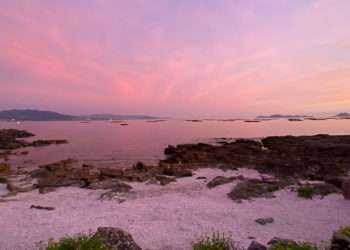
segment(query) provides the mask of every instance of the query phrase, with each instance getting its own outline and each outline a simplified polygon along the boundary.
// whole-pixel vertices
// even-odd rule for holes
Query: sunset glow
[[[72,114],[95,113],[124,113],[179,117],[229,117],[238,116],[247,117],[262,114],[280,113],[289,114],[324,114],[350,111],[350,0],[297,0],[293,1],[225,0],[74,0],[1,0],[0,11],[0,105],[1,109],[14,108],[32,108],[53,110]]]

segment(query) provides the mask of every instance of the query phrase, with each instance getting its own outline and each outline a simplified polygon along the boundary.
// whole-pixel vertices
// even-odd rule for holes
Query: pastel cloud
[[[0,28],[2,36],[0,40],[0,108],[29,107],[48,109],[71,113],[102,112],[129,113],[142,113],[172,116],[242,116],[276,112],[293,113],[316,113],[341,111],[350,107],[350,29],[350,2],[346,0],[295,1],[191,0],[156,0],[152,1],[92,0],[83,1],[53,0],[3,0],[0,5]]]

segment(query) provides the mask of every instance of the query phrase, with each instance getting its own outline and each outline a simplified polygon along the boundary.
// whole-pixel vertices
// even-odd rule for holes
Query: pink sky
[[[17,108],[30,108],[45,109],[74,114],[102,112],[157,115],[179,117],[227,117],[277,113],[294,114],[323,114],[350,111],[350,0],[342,0],[174,0],[2,0],[0,4],[0,109]]]

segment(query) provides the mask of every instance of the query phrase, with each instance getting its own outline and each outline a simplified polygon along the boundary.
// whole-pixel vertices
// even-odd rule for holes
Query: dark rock
[[[298,244],[295,241],[287,239],[279,238],[280,237],[276,237],[272,238],[267,244],[269,245],[282,244]]]
[[[274,222],[274,219],[272,217],[269,217],[265,218],[260,218],[255,220],[255,222],[261,225],[263,225],[270,224]]]
[[[249,246],[247,250],[267,250],[267,247],[266,247],[260,243],[259,243],[256,241],[252,241],[252,242]]]
[[[132,188],[131,186],[118,180],[110,179],[106,179],[108,180],[105,180],[98,182],[91,183],[88,187],[90,189],[113,189],[114,192],[129,192]]]
[[[338,231],[334,233],[332,238],[330,250],[350,250],[350,236],[346,235],[339,230],[340,231]]]
[[[108,246],[113,247],[117,250],[142,250],[140,246],[138,246],[131,235],[127,232],[126,232],[119,228],[105,227],[99,227],[95,235],[92,237],[97,237],[102,239],[105,240],[108,245]]]
[[[156,178],[160,183],[160,185],[164,186],[172,182],[176,182],[176,178],[172,177],[170,177],[162,175],[157,175]]]
[[[226,177],[222,176],[218,176],[216,177],[207,184],[207,187],[211,189],[217,186],[222,185],[233,182],[234,178],[235,177]]]
[[[347,179],[343,182],[342,187],[343,194],[345,199],[350,199],[350,178]]]
[[[90,166],[80,167],[76,161],[69,159],[55,163],[42,166],[38,169],[31,172],[32,178],[37,178],[37,182],[36,187],[40,188],[47,187],[52,187],[75,186],[81,186],[83,182],[85,187],[91,183],[99,181],[100,175],[100,171]]]
[[[170,165],[165,165],[159,167],[163,168],[162,173],[163,175],[172,176],[179,178],[184,177],[189,177],[193,176],[193,174],[191,170],[187,169],[182,166]]]
[[[9,175],[11,172],[11,168],[9,164],[5,163],[0,163],[0,176]]]
[[[140,172],[145,171],[147,171],[147,167],[144,163],[140,162],[136,163],[133,167],[133,170],[140,171]]]
[[[201,176],[195,178],[198,180],[207,180],[207,177]]]
[[[31,205],[31,207],[29,208],[34,209],[43,210],[52,211],[56,209],[54,207],[40,206],[35,205]]]
[[[228,195],[232,200],[236,201],[240,201],[246,199],[257,198],[261,197],[268,198],[273,198],[273,192],[278,190],[284,187],[284,183],[278,182],[279,181],[273,182],[266,182],[256,179],[248,179],[238,183]]]
[[[39,188],[39,193],[41,194],[45,194],[51,192],[56,191],[56,188],[52,187],[41,187],[43,188]]]
[[[123,170],[117,169],[108,168],[104,168],[100,170],[100,173],[102,177],[119,178],[121,178],[124,174]]]

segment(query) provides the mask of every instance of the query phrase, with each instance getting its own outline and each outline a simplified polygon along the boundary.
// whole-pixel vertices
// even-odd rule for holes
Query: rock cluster
[[[350,169],[350,136],[339,136],[317,135],[315,136],[304,136],[296,137],[292,136],[272,137],[267,137],[260,142],[251,140],[238,140],[217,145],[206,144],[202,143],[173,146],[169,146],[164,150],[167,158],[164,162],[171,163],[179,163],[203,166],[214,165],[219,163],[223,163],[233,168],[243,166],[251,166],[262,172],[273,174],[282,177],[297,177],[309,179],[325,180],[330,177],[345,176]]]

